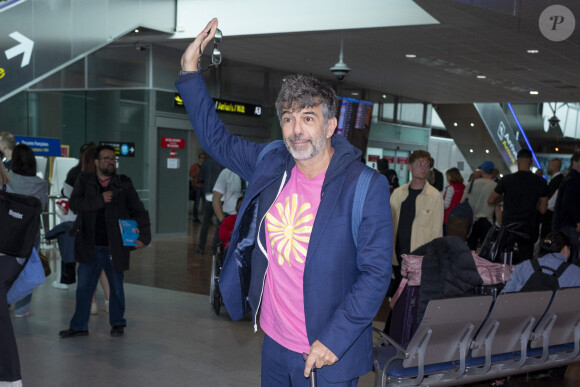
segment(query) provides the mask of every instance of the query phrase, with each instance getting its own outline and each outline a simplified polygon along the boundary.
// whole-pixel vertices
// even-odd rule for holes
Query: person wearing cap
[[[531,172],[532,154],[529,149],[521,149],[517,155],[517,163],[518,171],[500,179],[496,187],[488,199],[488,204],[500,204],[503,200],[503,225],[517,224],[513,230],[525,235],[516,235],[516,240],[519,250],[519,257],[516,257],[514,264],[533,257],[534,244],[538,237],[538,230],[536,226],[536,210],[542,214],[546,213],[548,200],[548,188],[544,179]]]
[[[472,250],[476,250],[479,243],[483,241],[493,223],[493,214],[495,206],[488,204],[487,199],[498,183],[492,180],[495,164],[491,161],[484,161],[476,170],[481,170],[482,177],[473,180],[466,188],[463,195],[462,202],[468,199],[468,202],[472,208],[474,217],[474,221],[471,233],[467,239],[468,246]]]

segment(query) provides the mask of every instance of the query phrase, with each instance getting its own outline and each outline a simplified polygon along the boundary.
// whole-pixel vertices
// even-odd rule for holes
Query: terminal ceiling
[[[221,46],[224,62],[229,59],[262,67],[295,73],[311,73],[328,80],[335,80],[329,70],[338,60],[340,41],[344,41],[344,61],[352,70],[342,82],[349,88],[368,89],[434,103],[498,102],[529,103],[548,101],[562,101],[575,102],[580,100],[580,1],[564,0],[558,3],[567,6],[576,17],[576,29],[568,39],[560,42],[551,41],[541,34],[538,21],[541,12],[555,2],[544,0],[467,1],[439,0],[416,0],[414,1],[440,23],[428,25],[238,36],[227,36],[227,26],[220,26],[224,32],[224,40]],[[190,40],[165,40],[156,42],[182,50]],[[526,53],[530,49],[538,50],[537,54]],[[539,95],[531,95],[530,90],[537,90]],[[416,58],[407,58],[406,54],[414,54]],[[485,79],[479,79],[476,75],[485,75]]]

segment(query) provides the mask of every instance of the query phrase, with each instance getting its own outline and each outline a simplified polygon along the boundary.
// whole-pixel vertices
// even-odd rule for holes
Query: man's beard
[[[99,170],[102,175],[110,177],[114,175],[116,171],[116,168],[113,164],[111,169],[109,166],[108,166],[104,168],[99,167]]]
[[[290,153],[295,160],[307,160],[312,158],[316,156],[321,153],[324,148],[326,144],[326,138],[323,133],[321,137],[313,138],[302,138],[298,136],[286,137],[284,140],[287,148]],[[296,142],[306,142],[306,144],[302,145],[295,146],[294,143]]]

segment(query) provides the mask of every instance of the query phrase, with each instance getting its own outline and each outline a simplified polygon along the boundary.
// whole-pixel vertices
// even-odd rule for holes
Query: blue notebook
[[[139,233],[138,226],[136,220],[128,219],[119,219],[119,223],[120,227],[123,244],[125,246],[130,246],[134,247],[137,246],[136,240],[139,238]]]

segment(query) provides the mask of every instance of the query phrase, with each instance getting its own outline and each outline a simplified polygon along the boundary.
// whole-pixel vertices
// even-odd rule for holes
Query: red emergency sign
[[[161,137],[161,148],[186,149],[185,148],[185,139],[183,138]]]

